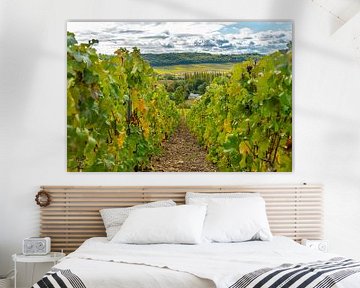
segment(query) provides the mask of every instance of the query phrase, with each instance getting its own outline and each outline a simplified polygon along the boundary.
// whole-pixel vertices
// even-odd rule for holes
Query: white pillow
[[[146,209],[139,209],[131,211],[129,216],[124,223],[120,230],[110,242],[117,243],[142,244],[147,244],[166,243],[170,244],[174,243],[183,244],[196,244],[201,242],[202,230],[206,212],[206,205],[179,205],[181,206]]]
[[[212,199],[224,198],[227,199],[239,198],[254,197],[259,197],[260,195],[261,194],[252,192],[236,193],[231,193],[227,192],[223,193],[205,193],[191,192],[187,192],[185,198],[185,203],[188,204],[206,204]]]
[[[248,198],[226,199],[212,199],[208,201],[207,212],[204,224],[203,233],[204,240],[212,242],[239,242],[258,239],[261,240],[271,240],[272,236],[269,226],[266,213],[265,202],[262,197],[246,197]]]
[[[108,240],[111,240],[119,230],[131,211],[137,209],[142,208],[165,207],[176,206],[175,202],[171,200],[165,200],[163,201],[159,201],[142,204],[126,208],[116,208],[102,209],[99,211],[102,217],[104,225],[106,229],[107,237]]]

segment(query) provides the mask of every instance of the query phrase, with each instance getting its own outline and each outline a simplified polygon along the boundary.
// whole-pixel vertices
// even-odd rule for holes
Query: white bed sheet
[[[99,261],[85,259],[69,258],[56,265],[56,268],[65,269],[69,269],[81,279],[87,288],[158,288],[215,288],[214,284],[211,280],[202,279],[186,272],[179,272],[168,269],[155,267],[144,265]]]
[[[285,263],[304,263],[328,259],[338,256],[309,249],[285,237],[274,237],[273,241],[255,241],[239,243],[206,243],[198,245],[173,245],[169,244],[147,245],[112,244],[104,238],[92,238],[88,240],[80,247],[55,266],[60,269],[69,269],[83,280],[86,288],[99,287],[120,287],[125,288],[132,287],[149,288],[177,287],[209,288],[216,287],[223,288],[231,286],[235,280],[247,273],[266,267],[275,267]],[[336,287],[360,288],[360,272],[341,281]]]

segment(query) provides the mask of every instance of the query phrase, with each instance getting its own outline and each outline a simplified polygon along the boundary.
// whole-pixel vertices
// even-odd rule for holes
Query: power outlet
[[[303,239],[301,242],[301,244],[312,249],[317,250],[323,252],[327,252],[328,250],[328,242],[324,240],[313,240]]]

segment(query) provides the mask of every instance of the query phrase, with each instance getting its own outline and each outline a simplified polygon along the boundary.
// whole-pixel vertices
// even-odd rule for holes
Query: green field
[[[237,63],[213,63],[209,64],[194,64],[180,65],[162,66],[154,67],[155,71],[159,73],[160,74],[178,74],[196,72],[225,72],[231,70],[232,66]]]

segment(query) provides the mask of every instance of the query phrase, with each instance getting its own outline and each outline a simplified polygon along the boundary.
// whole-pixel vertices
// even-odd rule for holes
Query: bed
[[[293,264],[306,263],[307,267],[315,264],[319,267],[325,263],[320,261],[333,260],[328,264],[341,263],[347,260],[333,255],[313,250],[301,245],[286,237],[276,236],[271,242],[255,241],[228,244],[220,243],[211,243],[196,245],[173,245],[169,244],[149,245],[140,245],[112,244],[103,237],[89,239],[75,252],[69,255],[62,261],[54,267],[56,272],[70,270],[72,274],[69,278],[79,277],[75,284],[67,283],[65,287],[87,287],[156,288],[183,288],[187,287],[202,288],[218,287],[222,288],[237,287],[290,287],[288,286],[270,286],[279,278],[277,274],[269,282],[269,286],[247,286],[243,282],[243,277],[255,271],[277,267],[286,264]],[[346,287],[353,288],[360,287],[359,263],[349,261],[349,267],[352,267],[351,273],[343,279],[339,279],[347,274],[340,274],[338,283],[333,278],[319,278],[318,285],[308,286],[301,286],[295,283],[296,287]],[[41,282],[33,287],[50,287]],[[305,277],[297,280],[302,283],[309,277]],[[304,267],[294,268],[293,274]],[[57,287],[53,278],[52,283]]]
[[[81,187],[47,186],[42,188],[51,195],[52,201],[50,206],[41,209],[41,234],[53,237],[53,251],[61,247],[71,253],[55,266],[38,282],[32,287],[119,287],[123,288],[132,287],[169,287],[220,288],[251,287],[257,288],[264,287],[314,287],[318,288],[333,287],[346,287],[353,288],[360,287],[360,263],[354,260],[310,249],[297,243],[302,239],[320,239],[322,235],[322,204],[321,185],[290,185],[284,186],[202,187]],[[187,191],[218,193],[244,193],[259,192],[266,202],[266,211],[274,237],[269,241],[254,240],[235,243],[211,243],[206,242],[195,245],[175,244],[157,244],[147,245],[114,243],[106,238],[103,225],[96,211],[105,207],[126,207],[136,204],[167,199],[173,199],[179,204],[185,203],[185,195]]]

